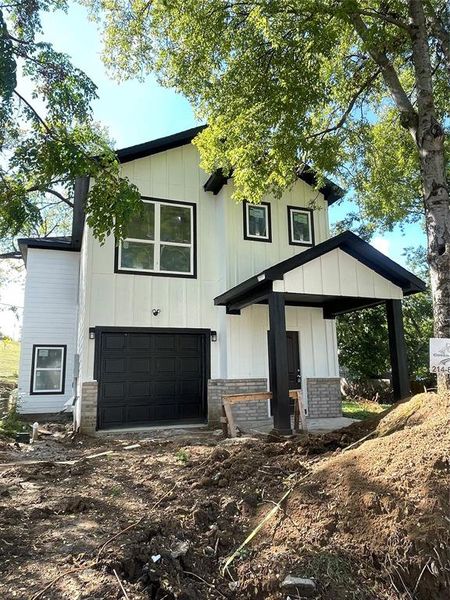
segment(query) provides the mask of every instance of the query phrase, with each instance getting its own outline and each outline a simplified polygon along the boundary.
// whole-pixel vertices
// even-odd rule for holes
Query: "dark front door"
[[[287,331],[288,360],[289,388],[290,390],[295,389],[299,389],[301,386],[300,365],[299,346],[299,337],[297,331]]]
[[[299,336],[297,331],[286,331],[287,343],[288,376],[289,386],[289,390],[301,389],[300,353],[299,352]],[[290,400],[292,415],[294,412],[294,399]],[[271,334],[268,331],[268,336]],[[270,360],[270,353],[269,355],[269,362]],[[269,372],[270,374],[270,367]]]
[[[105,328],[96,333],[96,375],[99,383],[98,406],[98,425],[99,429],[185,422],[202,422],[206,415],[206,384],[208,376],[209,334],[193,330],[118,330]]]

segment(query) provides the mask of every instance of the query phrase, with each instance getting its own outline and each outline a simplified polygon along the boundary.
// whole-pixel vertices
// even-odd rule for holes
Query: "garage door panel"
[[[135,350],[150,349],[152,341],[150,337],[140,334],[128,334],[128,348],[131,350]]]
[[[124,349],[126,345],[127,339],[123,334],[113,333],[102,334],[103,350],[111,350]]]
[[[103,371],[106,376],[119,373],[121,374],[125,374],[127,370],[127,362],[125,358],[105,358],[103,361]]]
[[[153,343],[154,341],[154,350],[156,353],[163,352],[170,352],[172,353],[176,351],[176,346],[177,340],[175,336],[170,334],[154,334]]]
[[[198,353],[200,348],[201,341],[198,336],[190,335],[183,335],[185,336],[180,336],[178,345],[181,352],[189,352]]]
[[[140,382],[127,382],[126,389],[128,398],[143,398],[147,399],[151,396],[152,392],[152,383],[148,381],[144,381]]]
[[[123,398],[125,394],[125,385],[123,382],[119,382],[113,383],[109,382],[104,384],[104,391],[103,389],[104,399],[107,401],[111,399],[115,400]]]
[[[101,409],[99,414],[100,420],[104,427],[119,427],[123,424],[125,417],[125,406],[109,406]]]
[[[179,332],[158,333],[148,332],[125,332],[118,333],[102,332],[100,361],[99,384],[99,428],[107,428],[131,425],[150,425],[160,423],[174,423],[187,420],[196,421],[201,420],[205,417],[206,399],[206,362],[204,334],[186,334]]]
[[[151,370],[151,359],[147,357],[143,358],[138,358],[134,357],[128,360],[128,371],[131,375],[135,373],[144,373],[148,374]]]

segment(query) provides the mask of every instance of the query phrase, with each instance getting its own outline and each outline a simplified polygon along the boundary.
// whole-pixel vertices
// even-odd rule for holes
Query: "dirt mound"
[[[399,405],[377,422],[376,433],[378,438],[366,442],[354,450],[338,453],[319,467],[305,484],[293,491],[288,501],[284,518],[272,528],[270,551],[263,545],[251,562],[262,562],[264,571],[280,572],[280,559],[283,564],[282,575],[289,573],[304,577],[317,577],[322,598],[419,598],[441,600],[450,596],[450,550],[449,517],[450,463],[449,398],[432,394],[421,394]],[[249,563],[239,566],[239,577],[248,579]],[[363,580],[371,581],[372,590],[360,591]],[[279,563],[275,570],[274,558]]]
[[[294,439],[268,442],[262,439],[221,440],[213,434],[200,440],[140,440],[136,446],[120,440],[46,437],[33,446],[12,452],[0,473],[0,597],[5,600],[30,599],[39,594],[39,600],[106,600],[123,597],[117,578],[121,579],[131,600],[281,600],[302,598],[303,591],[281,589],[280,583],[287,575],[316,579],[314,598],[322,600],[443,600],[449,598],[449,462],[448,398],[422,394],[375,420],[323,436],[300,436]],[[227,571],[222,572],[226,560],[289,488],[290,497],[253,540],[240,551]],[[349,451],[341,449],[371,432],[374,437]],[[11,464],[23,454],[22,464]]]

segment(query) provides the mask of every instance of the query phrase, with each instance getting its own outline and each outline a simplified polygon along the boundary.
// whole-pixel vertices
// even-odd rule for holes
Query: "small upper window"
[[[313,211],[309,209],[293,207],[288,207],[289,243],[295,245],[310,246],[314,245]]]
[[[33,346],[33,362],[31,388],[31,393],[38,394],[43,394],[47,393],[56,394],[60,394],[64,393],[64,380],[65,360],[66,346]]]
[[[118,251],[118,270],[123,271],[194,276],[194,205],[181,203],[158,201],[143,199],[144,207],[143,214],[136,217],[129,224],[127,237],[120,243]]]
[[[271,242],[271,225],[270,204],[268,203],[253,204],[245,201],[244,206],[244,239]]]

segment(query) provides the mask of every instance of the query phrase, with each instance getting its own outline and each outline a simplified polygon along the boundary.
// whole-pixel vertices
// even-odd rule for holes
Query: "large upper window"
[[[35,345],[33,348],[33,355],[31,385],[31,393],[36,394],[60,394],[64,393],[64,377],[66,346],[41,346]]]
[[[270,204],[268,203],[253,204],[245,201],[244,206],[244,239],[260,241],[271,242],[271,225]]]
[[[289,243],[295,245],[310,246],[314,245],[313,211],[310,209],[300,208],[288,206]]]
[[[120,243],[118,251],[118,271],[124,271],[157,274],[191,276],[195,276],[194,253],[194,213],[195,207],[191,204],[143,199],[144,205],[143,214],[133,218],[129,225],[127,237]]]

